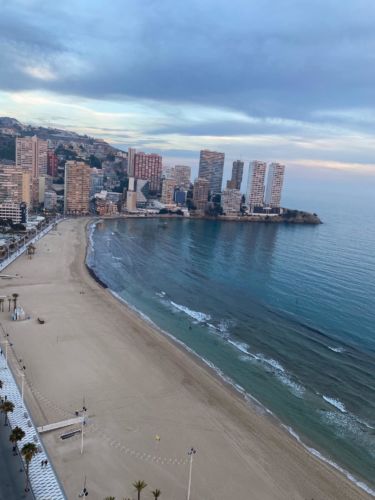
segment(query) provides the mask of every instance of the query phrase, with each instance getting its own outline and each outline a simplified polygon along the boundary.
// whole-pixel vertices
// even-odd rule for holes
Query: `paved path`
[[[13,456],[11,449],[12,445],[9,440],[10,428],[3,425],[3,418],[1,418],[0,423],[0,500],[35,499],[30,491],[27,495],[24,491],[25,479],[23,471],[23,464],[19,456]]]
[[[26,434],[24,438],[19,445],[20,448],[28,442],[32,442],[36,444],[40,451],[30,463],[30,483],[36,500],[65,500],[65,496],[49,461],[47,467],[41,467],[41,461],[48,459],[36,428],[33,423],[27,408],[23,405],[21,395],[13,376],[7,365],[4,354],[0,356],[0,379],[3,383],[3,387],[0,391],[0,395],[13,402],[15,406],[14,412],[9,414],[9,421],[12,428],[18,426],[22,428]],[[8,444],[8,452],[12,459],[11,451]],[[4,499],[11,500],[13,497],[4,497]],[[21,479],[23,485],[24,476]]]

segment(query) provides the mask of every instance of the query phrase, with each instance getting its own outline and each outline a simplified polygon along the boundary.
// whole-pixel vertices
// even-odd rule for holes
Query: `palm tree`
[[[16,426],[12,431],[9,437],[9,440],[14,444],[12,445],[17,446],[18,441],[20,441],[25,437],[25,433],[20,427]]]
[[[138,494],[138,500],[140,500],[141,496],[141,491],[148,486],[147,485],[143,480],[139,480],[135,482],[134,481],[133,486],[136,490]]]
[[[10,401],[6,400],[1,404],[0,409],[5,415],[5,418],[4,425],[7,425],[8,418],[8,414],[9,412],[13,412],[14,408],[14,404]]]
[[[18,293],[14,293],[12,294],[13,298],[14,306],[14,310],[16,309],[17,305],[17,299],[19,295]]]
[[[29,467],[30,463],[35,455],[38,453],[38,449],[36,445],[30,442],[25,444],[22,448],[21,452],[25,460],[26,464],[26,478],[25,491],[29,491],[28,484],[29,486]]]
[[[162,492],[158,489],[154,489],[156,490],[152,491],[152,494],[156,500],[160,497],[161,493]]]

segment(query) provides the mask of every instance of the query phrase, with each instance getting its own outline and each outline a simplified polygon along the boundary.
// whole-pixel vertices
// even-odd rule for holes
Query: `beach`
[[[19,294],[19,302],[32,319],[22,322],[11,322],[8,311],[0,313],[0,320],[13,345],[9,356],[11,364],[22,363],[26,368],[26,401],[35,422],[39,426],[71,418],[84,404],[87,408],[87,422],[84,435],[84,453],[80,454],[81,436],[60,440],[63,430],[42,434],[43,442],[69,499],[76,498],[82,488],[86,476],[89,498],[101,499],[108,495],[135,498],[133,482],[139,479],[146,481],[149,486],[143,497],[150,497],[150,489],[161,488],[163,499],[182,500],[186,498],[189,469],[188,451],[192,446],[198,451],[194,456],[191,499],[203,500],[235,498],[240,500],[293,499],[364,499],[370,497],[336,470],[314,457],[261,408],[250,404],[192,355],[158,331],[94,280],[85,266],[87,219],[66,220],[36,244],[36,252],[32,260],[23,255],[6,269],[6,274],[19,274],[17,278],[0,282],[1,295]],[[37,317],[44,319],[45,325],[38,324]]]

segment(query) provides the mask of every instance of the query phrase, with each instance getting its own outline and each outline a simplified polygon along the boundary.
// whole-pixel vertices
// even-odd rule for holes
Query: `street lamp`
[[[84,442],[84,431],[85,419],[85,415],[87,411],[87,409],[85,405],[85,401],[83,399],[83,406],[80,412],[82,414],[81,429],[81,452],[80,450],[81,455],[83,454]]]
[[[188,452],[189,458],[190,456],[189,471],[188,492],[187,493],[187,500],[190,500],[191,485],[192,473],[193,457],[196,453],[196,450],[192,447]]]

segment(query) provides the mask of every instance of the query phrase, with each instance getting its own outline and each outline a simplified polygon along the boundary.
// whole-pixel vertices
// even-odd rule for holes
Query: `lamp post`
[[[84,445],[84,430],[85,420],[85,416],[87,409],[85,406],[85,402],[83,399],[83,406],[81,412],[82,416],[81,427],[81,448],[80,452],[82,456],[83,453]]]
[[[188,452],[189,458],[190,456],[189,471],[188,492],[187,493],[187,500],[190,500],[191,486],[192,473],[193,457],[196,453],[196,450],[192,447]]]

